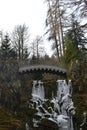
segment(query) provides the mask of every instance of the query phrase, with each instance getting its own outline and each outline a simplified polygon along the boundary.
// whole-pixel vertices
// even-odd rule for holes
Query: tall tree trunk
[[[22,61],[24,57],[24,43],[23,36],[21,37],[22,49],[21,47],[22,53]]]
[[[56,36],[53,38],[55,38],[56,48],[58,59],[59,62],[60,60],[59,55],[58,44]]]
[[[58,6],[59,18],[59,23],[60,29],[61,41],[61,54],[64,54],[64,43],[63,34],[63,30],[62,26],[61,17],[60,9],[59,0],[58,1]]]
[[[21,58],[21,49],[20,40],[19,38],[18,44],[19,48],[18,46],[18,57],[20,61]]]
[[[61,49],[62,51],[61,40],[59,31],[59,27],[58,29],[58,35],[59,45],[60,49],[59,47],[60,57],[62,56],[62,52]]]

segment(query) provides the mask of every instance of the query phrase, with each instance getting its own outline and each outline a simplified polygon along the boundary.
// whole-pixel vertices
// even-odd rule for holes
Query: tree
[[[78,18],[81,23],[81,27],[85,29],[87,28],[87,23],[85,19],[87,15],[87,0],[74,0],[70,1],[72,0],[67,0],[66,5],[67,3],[67,8],[69,11],[67,12],[69,12],[67,16],[68,20],[71,14],[72,14],[76,15],[77,19],[78,21]]]
[[[63,2],[65,1],[61,0],[53,0],[55,1],[51,0],[46,0],[46,1],[48,5],[48,10],[47,14],[46,25],[48,28],[47,32],[49,32],[49,40],[52,40],[53,42],[53,44],[52,49],[55,50],[56,50],[56,55],[57,53],[58,60],[60,60],[60,58],[64,53],[64,34],[63,30],[64,26],[64,20],[63,22],[65,12],[65,8],[63,7],[65,7]]]
[[[11,58],[16,58],[16,54],[13,48],[11,48],[11,44],[10,39],[8,34],[6,34],[3,39],[1,45],[0,56],[2,60],[5,60]]]
[[[1,45],[3,38],[3,33],[4,32],[0,31],[0,45]]]
[[[17,102],[18,101],[13,101],[13,91],[17,90],[19,86],[18,83],[19,83],[18,76],[18,66],[17,59],[16,61],[17,56],[14,50],[11,46],[11,41],[9,37],[9,34],[8,34],[4,35],[4,36],[1,43],[0,54],[0,94],[1,94],[0,98],[1,104],[5,106],[6,107],[13,108],[13,107]]]
[[[84,33],[80,26],[80,25],[77,21],[73,15],[72,18],[71,29],[69,29],[65,36],[65,45],[66,51],[64,57],[65,57],[65,61],[69,63],[70,62],[74,59],[76,62],[76,60],[80,60],[80,56],[84,54],[85,52],[86,54],[87,47],[86,49],[87,42],[87,38],[85,38]]]
[[[15,26],[14,30],[12,34],[12,38],[13,46],[14,47],[17,54],[17,56],[19,60],[23,60],[25,57],[25,56],[27,45],[26,45],[29,40],[29,35],[28,28],[24,23],[23,25],[19,25]],[[27,55],[28,57],[28,52]]]
[[[38,60],[39,58],[42,54],[42,57],[45,51],[44,50],[43,44],[43,40],[41,36],[36,36],[35,40],[32,41],[34,42],[32,42],[30,47],[31,51],[33,57],[36,57]]]
[[[72,23],[71,28],[70,28],[65,36],[65,48],[66,48],[64,57],[63,58],[65,62],[68,69],[68,74],[74,82],[74,86],[78,86],[74,89],[79,91],[83,90],[83,86],[85,86],[87,81],[86,75],[87,71],[86,67],[87,65],[87,39],[84,34],[84,32],[80,26],[80,24],[76,21],[74,17],[72,17]]]
[[[79,21],[81,22],[80,26],[80,27],[84,28],[85,32],[86,31],[87,25],[86,20],[82,19],[85,18],[81,16],[86,16],[87,14],[87,1],[85,0],[71,0],[73,1],[69,0],[65,1],[63,0],[46,0],[48,7],[47,15],[46,24],[48,28],[47,32],[49,32],[49,40],[52,40],[53,44],[52,48],[55,52],[56,49],[56,53],[58,57],[59,60],[61,56],[65,53],[64,42],[64,37],[68,28],[70,27],[70,20],[71,14],[74,14],[76,16],[77,20],[80,19]],[[84,20],[85,22],[84,24],[82,21]]]
[[[87,16],[87,0],[76,0],[78,1],[73,0],[71,1],[70,1],[69,5],[70,3],[72,7],[73,5],[75,9],[74,12],[76,13],[80,12],[80,16]]]

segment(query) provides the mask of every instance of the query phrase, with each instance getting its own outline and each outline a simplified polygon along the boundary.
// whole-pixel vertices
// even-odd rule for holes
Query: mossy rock
[[[40,126],[41,130],[45,130],[43,129],[48,130],[50,130],[48,129],[53,130],[58,130],[58,125],[54,122],[51,120],[46,119],[48,118],[43,118],[40,123],[39,126],[40,124],[39,128]]]

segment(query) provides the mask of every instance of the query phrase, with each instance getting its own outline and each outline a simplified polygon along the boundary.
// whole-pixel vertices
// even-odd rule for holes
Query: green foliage
[[[76,19],[75,21],[75,17],[73,14],[71,17],[71,28],[69,32],[70,32],[69,36],[71,37],[71,42],[74,46],[75,48],[80,50],[81,51],[85,51],[83,50],[87,47],[85,46],[87,43],[87,39],[84,34],[84,32],[79,23]]]
[[[84,56],[84,59],[83,59],[82,60],[83,56],[80,61],[76,63],[75,62],[72,66],[71,73],[71,77],[73,81],[73,85],[75,86],[74,89],[76,92],[82,91],[85,92],[85,87],[87,87],[87,62],[84,60],[85,58]],[[76,86],[77,86],[77,87],[76,88]],[[87,91],[86,90],[86,92],[87,92]]]
[[[67,64],[70,63],[71,61],[75,61],[77,58],[79,54],[79,50],[77,50],[71,42],[71,37],[69,35],[70,32],[69,31],[66,35],[65,40],[65,45],[66,51],[63,58],[66,64],[67,62]]]
[[[75,127],[76,125],[78,130],[81,123],[82,124],[84,118],[83,113],[86,112],[87,108],[87,101],[86,103],[87,97],[87,91],[85,88],[86,94],[82,93],[77,94],[79,93],[75,94],[73,94],[73,98],[74,104],[76,108],[76,113],[73,120],[74,120],[74,125]],[[86,128],[87,130],[87,125]],[[85,130],[85,129],[84,128],[84,130]]]
[[[76,60],[79,60],[82,55],[82,54],[86,53],[87,47],[86,49],[87,42],[87,38],[85,38],[84,33],[80,26],[78,22],[76,21],[74,16],[72,16],[72,20],[71,29],[69,29],[65,36],[65,48],[66,50],[63,58],[66,63],[76,62]]]
[[[65,66],[67,69],[67,77],[72,80],[73,86],[73,97],[74,105],[76,108],[76,112],[75,117],[73,117],[74,122],[74,126],[76,126],[78,130],[79,128],[79,127],[83,120],[83,114],[87,109],[87,101],[86,103],[87,97],[86,98],[87,92],[87,88],[86,90],[87,86],[87,38],[85,38],[84,34],[85,34],[81,27],[77,21],[76,22],[73,16],[72,20],[72,24],[71,29],[69,29],[65,36],[65,53],[63,57],[62,58],[63,63],[64,61]]]

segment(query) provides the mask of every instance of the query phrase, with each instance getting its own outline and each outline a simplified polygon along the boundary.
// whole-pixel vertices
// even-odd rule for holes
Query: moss
[[[83,117],[84,119],[83,114],[83,113],[87,111],[87,101],[86,103],[87,99],[87,94],[82,94],[78,93],[74,95],[73,96],[74,106],[76,107],[76,111],[75,118],[74,118],[77,123],[78,128],[83,121]]]
[[[16,117],[12,115],[14,114],[5,108],[1,107],[0,108],[0,130],[16,130],[16,128],[21,128],[22,124],[22,122],[16,118],[14,118]]]

